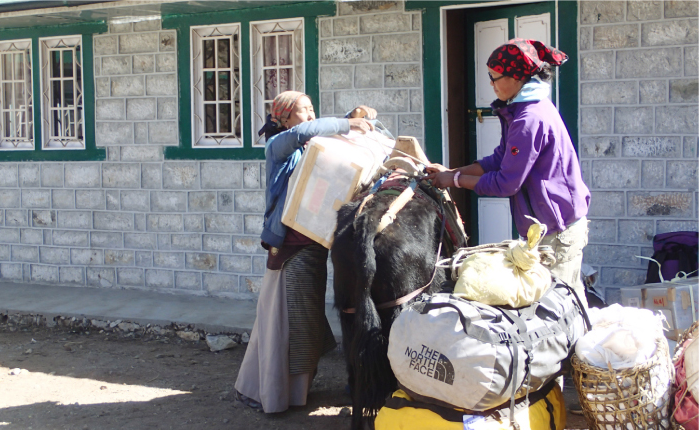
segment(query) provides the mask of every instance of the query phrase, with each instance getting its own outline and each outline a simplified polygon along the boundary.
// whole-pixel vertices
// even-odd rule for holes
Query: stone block
[[[664,1],[664,18],[690,17],[698,17],[698,2],[691,0],[683,1],[675,0],[673,1]]]
[[[197,163],[193,162],[167,162],[163,164],[162,172],[163,180],[163,188],[168,189],[198,189],[199,175]],[[231,168],[225,172],[225,175],[235,175],[235,172],[231,172]],[[204,186],[203,188],[213,188]]]
[[[126,100],[126,118],[132,120],[151,120],[156,118],[156,98],[132,98]]]
[[[153,144],[178,145],[178,125],[176,121],[158,121],[156,122],[150,122],[148,126],[148,130],[149,142]]]
[[[220,191],[216,194],[218,194],[218,201],[217,208],[218,212],[233,212],[233,204],[234,200],[233,196],[233,192],[229,191]]]
[[[202,162],[201,166],[202,188],[207,189],[237,189],[242,188],[242,167],[240,163],[226,162]]]
[[[394,33],[412,31],[411,14],[390,14],[372,15],[360,16],[360,31],[362,34],[385,33]],[[336,30],[336,36],[338,35]]]
[[[354,87],[359,89],[362,88],[379,88],[383,87],[384,65],[356,65],[354,73]]]
[[[177,82],[177,78],[175,74],[158,74],[154,75],[148,75],[146,79],[146,95],[153,96],[176,96],[178,93]]]
[[[104,188],[140,188],[140,165],[136,163],[106,163],[102,165],[102,184]]]
[[[260,178],[261,172],[261,167],[263,171],[264,169],[259,162],[249,162],[243,163],[242,170],[243,188],[250,189],[257,189],[261,188],[261,182]]]
[[[95,118],[98,120],[125,120],[124,105],[124,99],[96,99]]]
[[[203,232],[204,230],[203,216],[199,214],[194,215],[184,215],[183,218],[184,226],[184,230],[190,232]]]
[[[197,290],[201,290],[202,287],[201,282],[201,274],[197,272],[175,272],[175,289]]]
[[[231,237],[226,235],[214,235],[204,234],[203,237],[203,250],[207,251],[225,253],[231,253]]]
[[[237,214],[204,214],[205,222],[205,231],[211,233],[243,233],[243,220],[241,215]]]
[[[20,227],[29,225],[28,219],[28,211],[19,209],[9,209],[5,211],[5,225],[9,227],[14,226]]]
[[[104,191],[100,190],[77,190],[75,194],[76,200],[76,209],[105,209],[105,196]]]
[[[642,161],[641,178],[641,187],[644,189],[659,189],[663,188],[665,163],[664,161],[658,161],[644,160]]]
[[[173,234],[171,238],[172,240],[172,249],[177,250],[202,250],[202,234]]]
[[[216,269],[217,265],[217,255],[209,253],[185,253],[185,265],[187,269],[205,270],[210,271]]]
[[[20,229],[20,243],[30,245],[43,245],[43,234],[42,230],[38,229],[26,229]]]
[[[89,267],[86,269],[87,281],[87,285],[89,286],[105,288],[110,288],[115,286],[116,282],[115,268],[103,268]]]
[[[692,189],[697,190],[698,188],[698,161],[696,160],[690,161],[670,160],[667,162],[666,179],[666,188]]]
[[[421,52],[422,42],[420,33],[405,33],[403,34],[395,34],[376,36],[372,36],[372,61],[376,63],[383,62],[421,62]]]
[[[171,97],[162,97],[157,99],[157,118],[161,120],[176,119],[178,118],[178,105],[177,98]]]
[[[112,33],[127,33],[131,32],[133,28],[131,22],[117,22],[115,23],[110,23],[109,28],[109,32]]]
[[[663,17],[663,0],[655,0],[653,1],[627,1],[627,15],[626,17],[627,21],[646,21],[660,19]]]
[[[5,208],[15,208],[20,207],[20,190],[16,189],[11,189],[13,190],[7,189],[9,190],[0,190],[0,207]]]
[[[119,190],[107,190],[105,194],[106,196],[106,209],[109,211],[118,211],[120,207],[119,202]]]
[[[101,71],[102,75],[128,75],[132,73],[132,56],[108,56],[106,57],[102,57],[101,66]]]
[[[217,205],[217,197],[216,192],[206,191],[199,192],[188,192],[188,212],[212,212],[216,211]]]
[[[32,226],[37,227],[56,227],[56,211],[52,210],[32,210],[31,212]]]
[[[141,164],[141,187],[147,189],[158,189],[162,188],[162,175],[161,164]]]
[[[602,26],[593,27],[593,49],[608,49],[631,48],[639,46],[639,26],[636,24],[630,24],[626,25]]]
[[[158,212],[183,212],[187,211],[187,192],[167,191],[155,191],[151,193],[151,211]]]
[[[0,228],[0,243],[20,243],[20,229],[14,228]]]
[[[23,189],[21,195],[22,207],[31,208],[50,208],[51,202],[51,190],[45,190]]]
[[[332,39],[320,40],[320,54],[321,64],[342,64],[369,63],[371,59],[371,37],[353,37],[355,38]]]
[[[153,250],[157,248],[157,235],[150,233],[124,233],[124,246],[127,248],[140,249]]]
[[[698,126],[698,107],[697,104],[693,106],[663,106],[656,108],[656,133],[691,134],[697,134]]]
[[[100,187],[100,164],[94,163],[67,163],[65,166],[65,186],[71,188],[95,188]]]
[[[171,51],[175,51],[176,47],[176,36],[175,31],[166,31],[160,33],[160,40],[159,47],[161,52]]]
[[[601,282],[602,284],[618,286],[635,286],[643,284],[646,278],[646,270],[640,269],[623,268],[603,267],[601,274]],[[606,290],[606,294],[609,298],[611,293]],[[619,303],[619,301],[612,302],[608,301],[608,303]],[[619,290],[615,288],[615,292],[619,294]],[[606,301],[610,299],[606,297]]]
[[[264,219],[262,215],[244,215],[244,233],[247,234],[258,235],[262,233],[263,227],[263,221]]]
[[[167,53],[163,54],[158,54],[155,56],[156,62],[156,72],[175,72],[177,69],[177,56],[173,53]]]
[[[11,255],[12,261],[19,262],[38,262],[38,247],[36,246],[16,245],[12,245],[11,251]]]
[[[615,82],[594,82],[581,84],[581,104],[586,105],[613,104],[637,104],[637,81],[617,81]]]
[[[110,77],[111,91],[111,95],[114,97],[122,97],[143,96],[145,93],[144,77],[140,75],[132,75],[130,76]]]
[[[109,78],[95,78],[95,92],[97,97],[101,98],[110,97],[111,93],[111,84]]]
[[[146,73],[153,73],[155,65],[155,60],[153,55],[147,54],[149,55],[133,55],[133,74]]]
[[[117,250],[109,249],[105,251],[104,257],[106,265],[110,265],[129,266],[134,264],[134,251],[128,250]]]
[[[33,282],[44,283],[57,283],[59,279],[58,267],[52,266],[47,266],[39,265],[31,264],[30,274],[31,272],[30,278]]]
[[[134,125],[134,143],[139,144],[148,144],[148,122],[135,122]]]
[[[133,132],[133,124],[129,122],[96,122],[95,140],[97,146],[122,145],[128,145],[134,143]]]
[[[182,231],[182,214],[148,214],[147,217],[148,231],[166,232],[175,232]]]
[[[384,87],[419,87],[422,82],[422,75],[420,65],[416,63],[417,64],[390,64],[386,65],[384,75]]]
[[[402,11],[402,2],[398,1],[381,1],[368,1],[346,2],[338,3],[338,13],[340,16],[373,13]]]
[[[232,292],[238,292],[238,276],[212,273],[203,273],[203,289],[209,293]]]
[[[327,66],[320,68],[320,87],[322,90],[333,89],[348,89],[353,87],[353,66]]]
[[[219,270],[224,272],[241,273],[247,274],[252,272],[252,260],[250,256],[226,255],[221,255],[219,259]]]
[[[22,264],[14,263],[0,263],[0,278],[7,280],[23,280],[23,275]]]
[[[264,212],[266,207],[265,202],[265,191],[236,191],[234,195],[235,207],[235,212]]]
[[[398,115],[398,135],[405,136],[412,136],[416,137],[420,139],[423,135],[423,119],[421,114],[409,114],[405,115]]]
[[[698,150],[698,136],[684,136],[683,141],[683,156],[686,158],[692,158],[697,160],[699,151]]]
[[[423,90],[410,90],[410,112],[423,112]]]
[[[85,231],[57,230],[53,230],[52,235],[52,244],[58,246],[88,246],[89,242],[88,238],[89,236],[89,232]]]
[[[592,219],[596,217],[619,217],[625,215],[625,193],[620,191],[610,192],[593,191],[591,194],[591,203],[589,208],[588,217]]]
[[[628,216],[646,216],[659,217],[663,216],[670,217],[693,217],[693,193],[671,192],[629,192],[627,197],[628,201]]]
[[[629,220],[619,220],[619,243],[632,244],[651,245],[654,237],[654,221]]]
[[[698,76],[698,47],[696,46],[684,47],[684,76]]]
[[[52,207],[56,209],[71,209],[75,207],[75,192],[72,190],[57,189],[52,191]]]
[[[580,56],[581,60],[580,73],[580,79],[584,81],[593,80],[598,80],[613,79],[615,70],[614,52],[600,52],[582,53]]]
[[[135,229],[137,231],[146,231],[146,217],[144,213],[135,213],[134,215]]]
[[[660,77],[680,76],[682,72],[682,53],[681,48],[656,48],[654,49],[649,49],[627,50],[617,51],[616,66],[616,78],[624,79],[635,78]]]
[[[59,282],[62,284],[68,284],[77,285],[81,286],[85,284],[85,274],[84,268],[80,267],[59,267]]]
[[[698,78],[693,79],[670,80],[670,103],[698,103]]]
[[[153,266],[163,268],[184,268],[185,262],[185,254],[180,252],[153,252]]]
[[[266,270],[266,265],[267,259],[266,257],[258,256],[253,256],[253,273],[258,274],[264,274]],[[221,259],[223,256],[219,258]]]
[[[642,46],[664,46],[671,45],[694,44],[698,44],[698,24],[697,19],[691,20],[665,21],[645,23],[642,24]]]
[[[123,210],[132,211],[142,211],[146,212],[150,210],[149,193],[148,191],[134,190],[125,190],[121,192],[121,206]]]
[[[70,248],[44,247],[40,247],[39,252],[40,258],[40,262],[46,264],[55,264],[66,265],[70,264]]]
[[[615,109],[614,132],[621,134],[652,134],[654,131],[653,123],[654,115],[654,107],[616,107]]]
[[[661,220],[656,221],[657,226],[656,231],[657,234],[680,231],[698,231],[698,224],[697,219],[690,221]]]
[[[592,165],[592,184],[593,188],[602,189],[637,188],[639,187],[640,168],[638,160],[595,160]]]
[[[599,24],[619,22],[624,20],[625,1],[582,1],[579,3],[580,9],[580,13],[579,17],[581,25],[590,24]]]
[[[607,134],[611,133],[613,120],[612,119],[612,108],[580,108],[581,126],[580,130],[581,134]]]
[[[159,42],[158,33],[136,33],[132,34],[119,35],[119,54],[130,54],[150,52],[157,52],[158,50]]]
[[[250,236],[246,237],[242,236],[233,237],[233,253],[242,254],[265,254],[268,252],[260,246],[260,241],[259,237]]]
[[[18,170],[18,164],[14,163],[0,165],[0,187],[17,187],[19,175]]]
[[[133,28],[134,32],[148,31],[159,30],[161,29],[161,19],[144,19],[144,20],[133,23]]]
[[[615,220],[595,219],[589,223],[589,233],[588,235],[589,243],[615,243],[617,240],[617,228]]]
[[[21,187],[36,187],[40,186],[40,165],[37,163],[33,163],[27,164],[23,163],[18,165],[19,185]]]
[[[318,21],[319,33],[320,37],[325,38],[333,36],[333,26],[332,19],[328,18],[318,18],[317,21]]]
[[[153,252],[149,251],[135,251],[135,265],[139,267],[151,267],[153,258],[152,257]]]
[[[668,85],[667,81],[654,80],[650,81],[639,81],[639,101],[643,104],[660,104],[666,102],[668,90]]]
[[[121,267],[117,269],[117,282],[119,285],[134,286],[144,286],[145,283],[144,270],[139,268],[131,268]]]
[[[412,16],[412,30],[415,31],[420,31],[421,29],[421,14],[419,13],[413,13]]]
[[[622,153],[623,157],[643,157],[666,158],[676,158],[680,157],[681,151],[681,137],[643,136],[645,137],[623,137],[622,142]]]
[[[615,157],[619,156],[620,150],[620,139],[616,136],[605,136],[603,137],[581,137],[579,144],[579,154],[581,158],[596,158]]]
[[[383,113],[396,112],[405,112],[409,111],[408,90],[400,90],[355,91],[339,91],[335,92],[335,108],[337,113],[344,113],[349,111],[359,105],[364,104],[370,106]]]
[[[254,276],[246,276],[241,278],[241,285],[249,292],[255,294],[259,294],[261,288],[263,283],[263,278]]]
[[[590,265],[596,265],[609,264],[614,261],[616,265],[624,267],[639,267],[639,260],[634,256],[639,255],[639,247],[635,246],[611,245],[604,245],[590,244],[584,248],[584,261]]]
[[[93,51],[94,55],[109,55],[117,53],[117,36],[93,36]]]
[[[52,234],[52,230],[50,229],[43,229],[42,232],[43,240],[43,244],[48,245],[52,245],[52,239],[51,241]],[[0,258],[2,255],[2,253],[0,249]],[[2,259],[1,257],[0,260]]]
[[[592,39],[593,27],[579,27],[579,47],[580,51],[590,50],[592,45]]]
[[[123,248],[123,237],[122,233],[110,232],[92,231],[90,237],[90,246],[98,248]]]
[[[125,147],[121,147],[121,160],[126,162],[143,161],[159,161],[163,160],[163,147],[159,146],[127,146]]]
[[[333,19],[333,32],[334,36],[340,36],[357,35],[359,32],[359,25],[357,17],[348,17],[344,18],[339,18]]]

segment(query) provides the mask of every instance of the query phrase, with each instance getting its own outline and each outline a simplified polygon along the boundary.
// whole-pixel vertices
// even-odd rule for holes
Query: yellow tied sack
[[[546,226],[535,219],[528,217],[534,221],[527,233],[527,242],[520,240],[505,241],[498,244],[483,245],[458,251],[453,260],[453,275],[458,272],[458,277],[453,294],[467,300],[475,301],[489,305],[502,306],[506,305],[516,308],[527,306],[538,300],[551,285],[551,273],[543,263],[550,265],[555,261],[550,247],[542,250],[537,247],[547,232]]]

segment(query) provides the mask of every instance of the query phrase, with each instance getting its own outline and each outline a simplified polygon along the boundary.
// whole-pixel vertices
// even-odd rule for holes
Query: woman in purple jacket
[[[479,195],[510,198],[512,214],[519,234],[525,238],[531,222],[525,216],[533,216],[547,226],[548,233],[540,244],[553,246],[557,261],[551,268],[552,273],[575,289],[582,301],[586,304],[585,289],[580,277],[580,271],[584,248],[588,241],[588,223],[586,219],[591,194],[582,179],[580,165],[569,134],[557,110],[548,97],[550,93],[551,66],[562,65],[568,58],[563,52],[533,40],[514,39],[496,49],[488,59],[489,76],[497,98],[491,105],[501,123],[502,139],[493,154],[466,166],[450,170],[438,164],[430,165],[427,170],[435,185],[442,188],[452,186],[473,190]]]

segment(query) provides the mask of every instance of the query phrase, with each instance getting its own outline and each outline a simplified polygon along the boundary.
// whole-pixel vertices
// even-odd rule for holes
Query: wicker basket
[[[611,368],[605,369],[584,363],[575,354],[572,358],[572,374],[584,415],[590,430],[625,430],[652,429],[671,430],[668,408],[671,394],[671,383],[673,379],[674,371],[669,354],[667,341],[659,338],[655,355],[645,363],[632,368],[615,370]]]

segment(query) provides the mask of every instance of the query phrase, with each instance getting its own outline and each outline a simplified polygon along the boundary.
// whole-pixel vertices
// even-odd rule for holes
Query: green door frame
[[[443,39],[445,11],[449,9],[468,8],[482,8],[492,6],[515,5],[526,3],[539,3],[543,1],[496,1],[492,0],[458,1],[407,0],[405,10],[422,10],[424,90],[424,122],[426,155],[429,159],[445,163],[446,130],[443,126],[446,122],[446,106],[443,64],[444,52]],[[578,35],[577,31],[578,1],[551,0],[555,7],[555,34],[559,39],[553,43],[560,49],[569,55],[569,59],[565,66],[560,68],[558,77],[559,83],[556,99],[559,111],[567,127],[575,148],[578,152]]]

